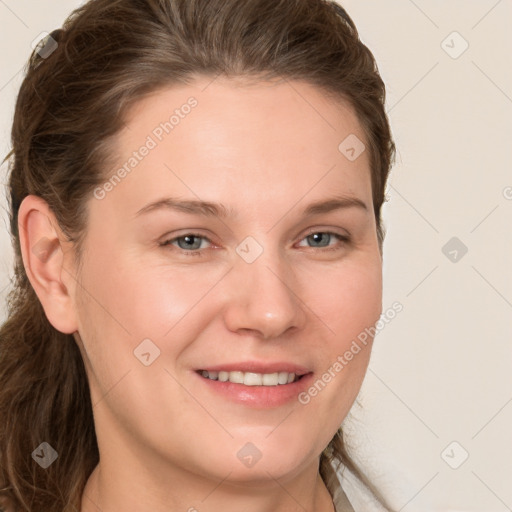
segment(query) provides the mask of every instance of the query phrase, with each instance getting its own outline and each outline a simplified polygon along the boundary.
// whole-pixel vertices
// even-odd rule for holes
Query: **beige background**
[[[355,406],[347,425],[362,463],[398,511],[512,511],[512,265],[512,177],[511,162],[512,108],[512,2],[508,0],[344,0],[343,4],[356,23],[364,42],[373,50],[388,88],[388,110],[399,154],[390,180],[384,212],[387,231],[384,249],[384,310],[397,300],[405,309],[379,333],[361,397],[363,408]],[[41,32],[56,29],[78,1],[0,0],[0,41],[3,53],[0,74],[0,155],[7,154],[14,102],[31,43]],[[12,260],[3,187],[0,220],[0,322],[5,318],[4,300],[11,271]],[[5,164],[0,171],[2,185],[6,180]],[[455,245],[441,250],[455,236]],[[468,249],[462,257],[461,243]]]

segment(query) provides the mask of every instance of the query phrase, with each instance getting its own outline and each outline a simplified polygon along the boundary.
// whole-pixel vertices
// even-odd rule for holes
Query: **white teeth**
[[[229,372],[229,376],[228,380],[231,382],[235,383],[244,384],[244,373],[240,371],[231,371],[233,372]],[[215,373],[213,372],[209,372],[211,377],[211,373]]]
[[[274,386],[278,384],[278,373],[274,373],[272,374],[263,374],[263,378],[262,381],[263,385],[270,386]],[[289,375],[293,375],[295,374],[291,374]]]
[[[250,372],[233,371],[229,372],[225,371],[209,371],[203,370],[201,373],[202,376],[211,380],[217,380],[223,382],[230,382],[239,384],[243,384],[247,386],[271,386],[282,385],[294,382],[297,378],[295,373],[282,372],[269,374],[265,374]]]
[[[249,386],[261,386],[263,382],[263,375],[261,374],[246,372],[244,375],[244,379],[243,381],[244,385]]]
[[[278,377],[278,383],[281,384],[287,384],[288,380],[288,373],[286,372],[279,372]]]

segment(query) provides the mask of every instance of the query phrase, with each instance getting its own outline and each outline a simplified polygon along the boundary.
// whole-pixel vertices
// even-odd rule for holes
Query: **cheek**
[[[379,259],[374,260],[347,262],[337,268],[332,268],[329,272],[319,273],[314,277],[309,277],[314,285],[309,285],[308,304],[311,308],[324,322],[331,332],[327,339],[331,340],[331,348],[341,350],[368,327],[374,324],[379,319],[382,309],[382,271]]]
[[[114,380],[123,369],[132,365],[134,361],[134,350],[146,339],[150,340],[160,349],[161,362],[172,363],[186,348],[189,340],[198,338],[208,319],[207,315],[198,315],[198,311],[204,312],[209,303],[208,294],[222,278],[226,270],[221,268],[208,272],[198,270],[191,272],[189,268],[176,266],[172,268],[166,265],[144,262],[139,259],[109,252],[109,258],[99,256],[88,261],[82,277],[84,291],[81,292],[84,303],[80,313],[80,331],[90,359],[95,367],[105,375],[106,382]],[[109,378],[113,366],[106,361],[116,361],[117,373]]]
[[[134,265],[141,269],[136,272],[127,271],[119,273],[118,290],[125,290],[125,296],[120,300],[124,308],[126,320],[139,338],[152,337],[163,342],[173,338],[173,352],[180,351],[180,339],[193,339],[198,336],[208,319],[208,315],[200,314],[211,308],[211,293],[224,274],[226,269],[220,268],[206,271],[202,269],[192,270],[188,268],[172,267],[164,265],[150,265],[144,266]]]
[[[185,316],[207,291],[209,286],[209,279],[201,279],[200,273],[182,272],[178,270],[141,262],[110,253],[108,258],[96,258],[88,262],[88,268],[84,271],[83,280],[85,300],[90,303],[90,313],[94,315],[94,320],[111,334],[116,334],[121,338],[129,336],[134,341],[139,338],[150,337],[160,338]]]
[[[369,328],[375,324],[381,315],[382,307],[382,273],[379,260],[370,263],[361,261],[345,265],[327,275],[317,276],[315,290],[322,289],[322,293],[311,293],[309,305],[318,315],[328,328],[327,333],[323,338],[322,363],[315,381],[302,398],[301,404],[308,404],[316,409],[315,414],[322,416],[330,423],[333,430],[342,422],[357,396],[367,368],[371,352],[372,340]]]

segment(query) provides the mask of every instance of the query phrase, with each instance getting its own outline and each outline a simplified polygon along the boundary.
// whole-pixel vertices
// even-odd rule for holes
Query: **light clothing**
[[[335,471],[332,465],[328,465],[327,467],[328,475],[326,473],[325,484],[333,498],[333,502],[336,512],[355,512],[341,484],[342,480],[341,475]]]
[[[336,512],[390,512],[381,505],[367,488],[342,465],[340,467],[335,473],[334,467],[330,466],[331,471],[327,477],[326,485],[333,498],[334,507]]]

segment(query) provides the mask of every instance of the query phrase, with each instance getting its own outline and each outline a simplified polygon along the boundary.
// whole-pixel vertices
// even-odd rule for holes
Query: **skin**
[[[350,133],[365,141],[364,133],[350,105],[336,104],[315,87],[301,82],[250,82],[238,79],[198,77],[191,85],[163,89],[136,103],[112,146],[116,164],[106,170],[107,180],[146,140],[156,127],[193,95],[199,103],[139,164],[101,200],[93,197],[88,201],[88,223],[81,269],[76,268],[72,251],[45,201],[30,195],[21,204],[19,219],[23,257],[28,276],[54,328],[74,335],[82,352],[90,385],[101,462],[88,481],[82,500],[82,512],[199,510],[204,511],[333,511],[332,502],[318,472],[319,457],[346,416],[357,395],[369,361],[372,340],[305,406],[294,399],[282,406],[265,408],[235,403],[212,391],[194,371],[199,368],[236,361],[287,361],[307,367],[316,381],[350,346],[356,336],[377,321],[382,311],[382,264],[373,209],[368,150],[351,162],[337,148]],[[222,203],[237,213],[224,219],[161,209],[137,217],[136,212],[151,202],[168,196]],[[301,215],[306,205],[335,195],[355,197],[366,203],[367,209],[350,207],[308,217]],[[160,355],[147,367],[134,356],[134,349],[147,337],[160,349]],[[249,235],[264,249],[261,255],[249,265],[235,249]],[[257,447],[262,457],[252,468],[242,464],[236,453],[249,441]],[[174,239],[191,231],[205,237],[195,255],[185,254],[187,245]],[[347,243],[332,235],[316,241],[307,235],[328,232],[351,236]],[[32,249],[45,238],[49,252],[43,259]],[[174,238],[172,245],[159,245]]]

